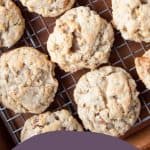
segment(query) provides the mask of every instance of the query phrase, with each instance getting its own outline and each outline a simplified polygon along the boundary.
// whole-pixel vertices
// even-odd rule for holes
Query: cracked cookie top
[[[36,135],[48,132],[57,131],[63,131],[61,130],[70,131],[83,131],[82,127],[72,115],[66,110],[60,110],[62,111],[58,111],[51,113],[52,112],[48,112],[38,115],[36,115],[32,117],[26,121],[22,131],[21,134],[21,141],[24,141]]]
[[[15,4],[15,3],[10,0],[0,0],[0,48],[4,47],[8,47],[8,48],[12,46],[20,39],[24,32],[25,26],[25,22],[19,9]]]
[[[132,40],[138,42],[142,42],[142,41],[146,42],[150,42],[150,4],[150,0],[112,0],[113,18],[113,22],[115,27],[121,32],[123,37],[127,40]]]
[[[136,85],[135,82],[129,74],[124,70],[120,68],[108,66],[107,67],[103,67],[98,70],[92,71],[82,76],[78,82],[75,89],[74,94],[75,101],[77,105],[78,114],[83,123],[85,128],[98,133],[102,133],[114,136],[119,136],[124,135],[125,132],[134,124],[138,117],[140,112],[140,103],[138,97],[138,93],[136,89]]]
[[[72,72],[85,68],[94,69],[100,65],[100,64],[107,63],[110,53],[111,49],[114,39],[114,35],[112,27],[107,21],[102,18],[95,12],[91,10],[87,7],[81,7],[74,8],[68,11],[61,17],[56,21],[56,25],[52,34],[50,34],[47,45],[48,50],[51,57],[52,61],[56,62],[61,68],[67,72]]]
[[[35,49],[34,48],[26,47],[23,47],[19,48],[3,54],[0,58],[0,101],[1,101],[3,105],[17,113],[24,113],[28,112],[33,113],[40,113],[44,111],[53,101],[55,99],[53,99],[57,90],[58,84],[57,80],[54,77],[54,66],[50,60],[49,62],[47,55],[43,54]]]
[[[74,5],[75,1],[76,0],[19,0],[21,1],[23,5],[27,7],[29,11],[38,13],[39,14],[43,16],[44,17],[55,17],[60,15],[69,9]]]
[[[150,49],[147,51],[146,51],[144,55],[140,57],[137,57],[135,60],[135,64],[137,72],[140,78],[144,83],[149,90],[150,88]]]

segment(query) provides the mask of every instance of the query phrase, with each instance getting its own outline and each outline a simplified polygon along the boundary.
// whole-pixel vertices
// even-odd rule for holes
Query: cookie
[[[23,18],[20,10],[15,4],[12,0],[0,0],[0,48],[7,47],[9,48],[10,47],[14,45],[22,36],[24,32],[25,26],[25,22],[24,18]]]
[[[83,123],[84,127],[92,132],[101,133],[113,136],[121,136],[125,134],[134,124],[139,116],[140,110],[140,102],[138,98],[138,93],[136,89],[136,85],[134,80],[132,78],[126,71],[122,69],[117,67],[105,66],[98,70],[92,71],[82,76],[79,80],[77,84],[74,92],[74,96],[77,107],[78,114]]]
[[[58,84],[57,80],[54,77],[54,66],[52,62],[48,60],[48,56],[40,52],[33,48],[27,47],[22,47],[3,54],[0,59],[0,101],[1,101],[3,105],[12,110],[16,113],[40,113],[44,111],[53,101],[55,99],[53,99],[57,90]]]
[[[144,55],[140,57],[135,58],[135,64],[137,72],[140,78],[149,90],[150,88],[150,49],[147,51],[146,51]]]
[[[20,0],[24,6],[26,6],[30,12],[34,12],[39,14],[43,16],[44,17],[55,17],[60,15],[69,9],[74,5],[75,1],[76,0]]]
[[[48,112],[38,115],[36,115],[32,117],[26,121],[22,131],[21,134],[21,141],[24,141],[36,135],[48,132],[57,131],[63,131],[61,130],[70,131],[83,131],[82,127],[72,115],[66,110],[60,110],[62,111],[58,111],[51,113],[52,112]]]
[[[50,34],[47,45],[47,48],[53,62],[57,63],[64,71],[69,72],[73,72],[79,70],[83,68],[94,69],[100,65],[104,63],[107,63],[109,58],[111,49],[114,39],[114,33],[111,25],[107,21],[102,18],[95,12],[91,10],[89,9],[91,8],[81,6],[81,7],[74,8],[68,11],[61,17],[56,21],[56,25],[52,34]]]
[[[123,37],[127,40],[132,40],[138,42],[142,42],[142,41],[146,42],[150,42],[150,10],[150,1],[148,0],[112,0],[113,17],[113,21],[114,25],[121,33]]]

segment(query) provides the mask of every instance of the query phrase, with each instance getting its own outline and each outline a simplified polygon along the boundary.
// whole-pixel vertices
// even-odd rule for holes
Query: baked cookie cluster
[[[54,112],[43,112],[53,103],[58,87],[58,82],[55,76],[55,63],[66,72],[74,72],[83,69],[89,69],[89,72],[81,76],[75,87],[74,94],[74,100],[77,106],[77,112],[85,129],[98,133],[102,133],[113,136],[123,136],[134,124],[139,116],[141,107],[139,98],[138,97],[139,93],[136,88],[136,84],[131,75],[121,68],[110,66],[100,66],[108,63],[112,47],[115,40],[113,26],[120,31],[124,39],[139,42],[150,42],[150,0],[112,0],[113,18],[113,25],[100,16],[100,15],[88,7],[83,6],[72,8],[76,0],[19,0],[30,12],[34,12],[46,17],[54,17],[63,15],[57,19],[53,32],[49,36],[47,43],[47,48],[50,58],[46,55],[31,47],[21,47],[2,54],[0,58],[0,101],[5,107],[10,109],[16,113],[30,113],[37,114],[26,121],[21,134],[21,142],[36,135],[47,132],[64,130],[69,131],[83,131],[83,128],[77,120],[67,110],[63,110]],[[10,48],[20,39],[23,34],[25,27],[25,22],[20,10],[11,0],[0,0],[0,48],[6,47]],[[135,65],[140,78],[149,89],[150,87],[150,49],[143,56],[135,58]]]

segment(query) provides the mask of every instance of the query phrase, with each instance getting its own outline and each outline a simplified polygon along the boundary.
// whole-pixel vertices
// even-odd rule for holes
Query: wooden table
[[[150,127],[146,127],[148,128],[143,129],[139,132],[136,134],[135,134],[127,139],[127,143],[128,142],[133,145],[137,147],[138,149],[143,150],[150,150]]]

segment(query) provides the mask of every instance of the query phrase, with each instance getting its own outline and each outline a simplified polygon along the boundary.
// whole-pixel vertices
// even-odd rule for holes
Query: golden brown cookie
[[[54,97],[57,90],[58,84],[57,80],[54,77],[54,64],[49,60],[48,59],[47,55],[44,54],[31,47],[22,47],[20,48],[19,48],[3,54],[0,58],[0,101],[1,101],[3,105],[12,110],[16,113],[26,113],[28,112],[33,113],[37,113],[37,114],[42,112],[54,101]]]
[[[113,18],[113,22],[115,26],[121,33],[123,37],[127,40],[132,40],[138,42],[142,42],[142,41],[146,42],[150,42],[150,10],[150,0],[112,0]]]
[[[24,141],[36,135],[48,132],[57,131],[64,131],[62,130],[69,131],[83,131],[82,127],[72,115],[66,110],[60,110],[62,111],[58,111],[51,113],[52,112],[48,112],[38,115],[32,117],[25,122],[25,124],[21,133],[21,141]]]
[[[111,49],[114,39],[114,33],[111,25],[107,21],[102,18],[95,12],[91,10],[89,9],[91,8],[81,6],[81,7],[74,8],[68,11],[61,17],[56,21],[56,25],[52,34],[50,34],[47,45],[47,48],[53,62],[57,63],[61,68],[67,72],[72,72],[85,68],[94,69],[100,65],[104,63],[107,63],[109,58]]]
[[[27,7],[29,11],[38,13],[39,14],[43,16],[44,17],[55,17],[60,15],[69,9],[74,5],[75,1],[76,0],[19,0],[21,1],[23,5]]]
[[[14,45],[22,36],[24,32],[25,26],[25,22],[24,18],[23,18],[20,10],[15,4],[12,0],[0,0],[0,48],[7,47],[9,48],[10,47]]]
[[[150,88],[150,50],[149,50],[147,51],[146,51],[144,55],[140,57],[137,57],[135,60],[135,64],[137,72],[140,78],[144,83],[149,90]]]
[[[93,132],[101,133],[106,134],[113,136],[119,136],[123,135],[133,126],[137,119],[139,115],[140,111],[140,102],[138,98],[138,93],[136,89],[136,85],[135,82],[129,74],[124,70],[118,67],[106,66],[94,71],[89,72],[81,77],[78,82],[75,89],[74,94],[75,101],[77,105],[77,111],[79,116],[82,121],[85,128]]]

